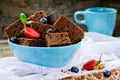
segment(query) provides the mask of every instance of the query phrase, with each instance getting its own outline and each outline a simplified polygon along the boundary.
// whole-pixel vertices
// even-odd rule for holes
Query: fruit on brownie
[[[15,37],[16,35],[16,37],[22,34],[21,33],[20,31],[24,28],[24,25],[20,19],[18,19],[18,20],[12,23],[12,24],[5,28],[5,30],[4,30],[6,35],[7,35],[8,38]],[[31,16],[27,19],[30,21],[40,22],[39,21],[40,19],[44,17],[47,17],[45,12],[43,11],[38,11],[36,12]]]
[[[46,34],[53,33],[54,31],[54,30],[50,28],[50,30],[49,28],[46,32]]]
[[[45,18],[41,18],[40,21],[41,23],[46,24],[48,23],[48,20]]]
[[[31,22],[31,27],[37,31],[37,32],[41,34],[41,38],[45,39],[46,32],[48,29],[52,29],[52,26],[48,24],[44,24],[39,22]]]
[[[45,47],[46,45],[46,43],[44,39],[39,39],[27,38],[18,38],[18,42],[20,45],[29,46],[41,47]]]
[[[48,47],[59,46],[61,46],[70,45],[71,43],[70,39],[67,32],[61,32],[59,33],[50,33],[45,36],[46,43]]]
[[[70,39],[72,43],[73,44],[79,41],[84,38],[84,33],[82,29],[70,20],[64,16],[60,16],[56,22],[54,23],[53,27],[56,33],[57,32],[68,32]]]
[[[107,71],[94,72],[94,73],[87,74],[78,76],[71,76],[60,79],[61,80],[119,80],[120,78],[120,67],[112,69],[111,70],[106,72],[109,72],[107,73],[104,73]],[[106,74],[107,74],[107,77],[106,75]],[[108,74],[109,73],[109,76]]]
[[[20,15],[20,19],[24,25],[24,29],[22,31],[21,29],[21,34],[25,34],[23,35],[30,38],[40,38],[40,34],[33,28],[31,26],[31,22],[34,22],[32,21],[28,21],[24,13],[21,13]]]
[[[57,46],[63,46],[73,44],[79,41],[84,38],[84,33],[82,29],[75,24],[64,16],[61,16],[58,18],[57,12],[55,12],[51,14],[48,17],[44,11],[38,11],[34,13],[34,14],[27,18],[24,14],[25,13],[21,13],[20,15],[20,19],[16,21],[6,28],[5,27],[5,32],[9,39],[13,38],[14,39],[10,41],[17,44],[19,44],[29,46],[50,46],[48,47]],[[19,41],[17,42],[13,41],[16,40],[15,39]],[[43,44],[41,43],[39,42],[43,42]]]
[[[18,44],[18,40],[17,37],[13,37],[9,39],[11,40],[10,41],[14,43]]]
[[[23,32],[24,30],[24,36],[31,38],[40,38],[40,34],[34,29],[30,27],[25,27],[27,28],[24,28]]]

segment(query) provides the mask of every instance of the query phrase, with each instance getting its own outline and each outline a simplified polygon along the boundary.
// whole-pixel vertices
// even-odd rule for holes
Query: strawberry
[[[91,60],[90,60],[83,65],[82,70],[98,70],[100,66],[100,63],[103,61],[101,59],[102,55],[101,55],[98,61],[93,59]]]
[[[94,60],[91,60],[84,64],[82,69],[87,70],[94,70],[94,67],[97,66],[96,61],[97,60],[92,59]]]
[[[24,30],[24,34],[26,37],[35,38],[40,38],[40,34],[34,29],[29,27],[26,27]]]
[[[30,27],[30,25],[32,21],[27,21],[27,19],[24,13],[21,13],[20,15],[20,19],[24,25],[24,29],[19,32],[23,34],[23,32],[26,37],[35,38],[40,38],[40,34],[34,29]],[[26,26],[27,26],[27,27],[26,28]]]

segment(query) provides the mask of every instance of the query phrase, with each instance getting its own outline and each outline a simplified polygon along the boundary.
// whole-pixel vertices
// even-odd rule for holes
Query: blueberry
[[[14,43],[18,43],[17,37],[14,37],[10,38],[10,41]]]
[[[74,65],[71,69],[71,73],[72,72],[78,73],[79,72],[79,68],[75,66]]]
[[[105,77],[109,77],[111,74],[111,72],[107,70],[103,71],[104,78]]]
[[[49,21],[45,18],[41,18],[40,21],[42,23],[47,24],[48,22]]]
[[[54,32],[53,29],[48,29],[46,32],[46,34],[53,33]]]

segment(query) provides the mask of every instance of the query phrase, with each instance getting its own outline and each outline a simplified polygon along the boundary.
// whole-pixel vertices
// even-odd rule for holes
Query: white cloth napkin
[[[70,74],[61,72],[61,70],[67,70],[71,68],[72,66],[76,66],[80,68],[81,68],[83,64],[87,61],[91,59],[98,59],[101,54],[103,54],[102,58],[103,62],[104,65],[105,63],[105,69],[109,69],[114,68],[120,66],[120,40],[115,38],[111,37],[96,33],[85,33],[85,37],[83,41],[82,42],[81,46],[77,52],[75,56],[70,63],[63,67],[59,68],[49,68],[33,64],[24,62],[22,62],[18,60],[14,57],[7,57],[0,60],[0,80],[57,80],[63,77],[74,75],[77,75],[86,74],[94,71],[84,71],[84,72],[80,70],[79,73],[73,73],[72,72],[68,73]]]

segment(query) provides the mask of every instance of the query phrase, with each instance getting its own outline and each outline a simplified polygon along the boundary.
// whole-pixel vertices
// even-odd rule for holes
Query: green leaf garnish
[[[20,16],[20,18],[22,21],[23,22],[26,24],[28,22],[26,17],[24,13],[21,13]]]
[[[32,21],[28,21],[27,23],[26,21],[26,26],[30,26],[31,22],[34,22]]]

